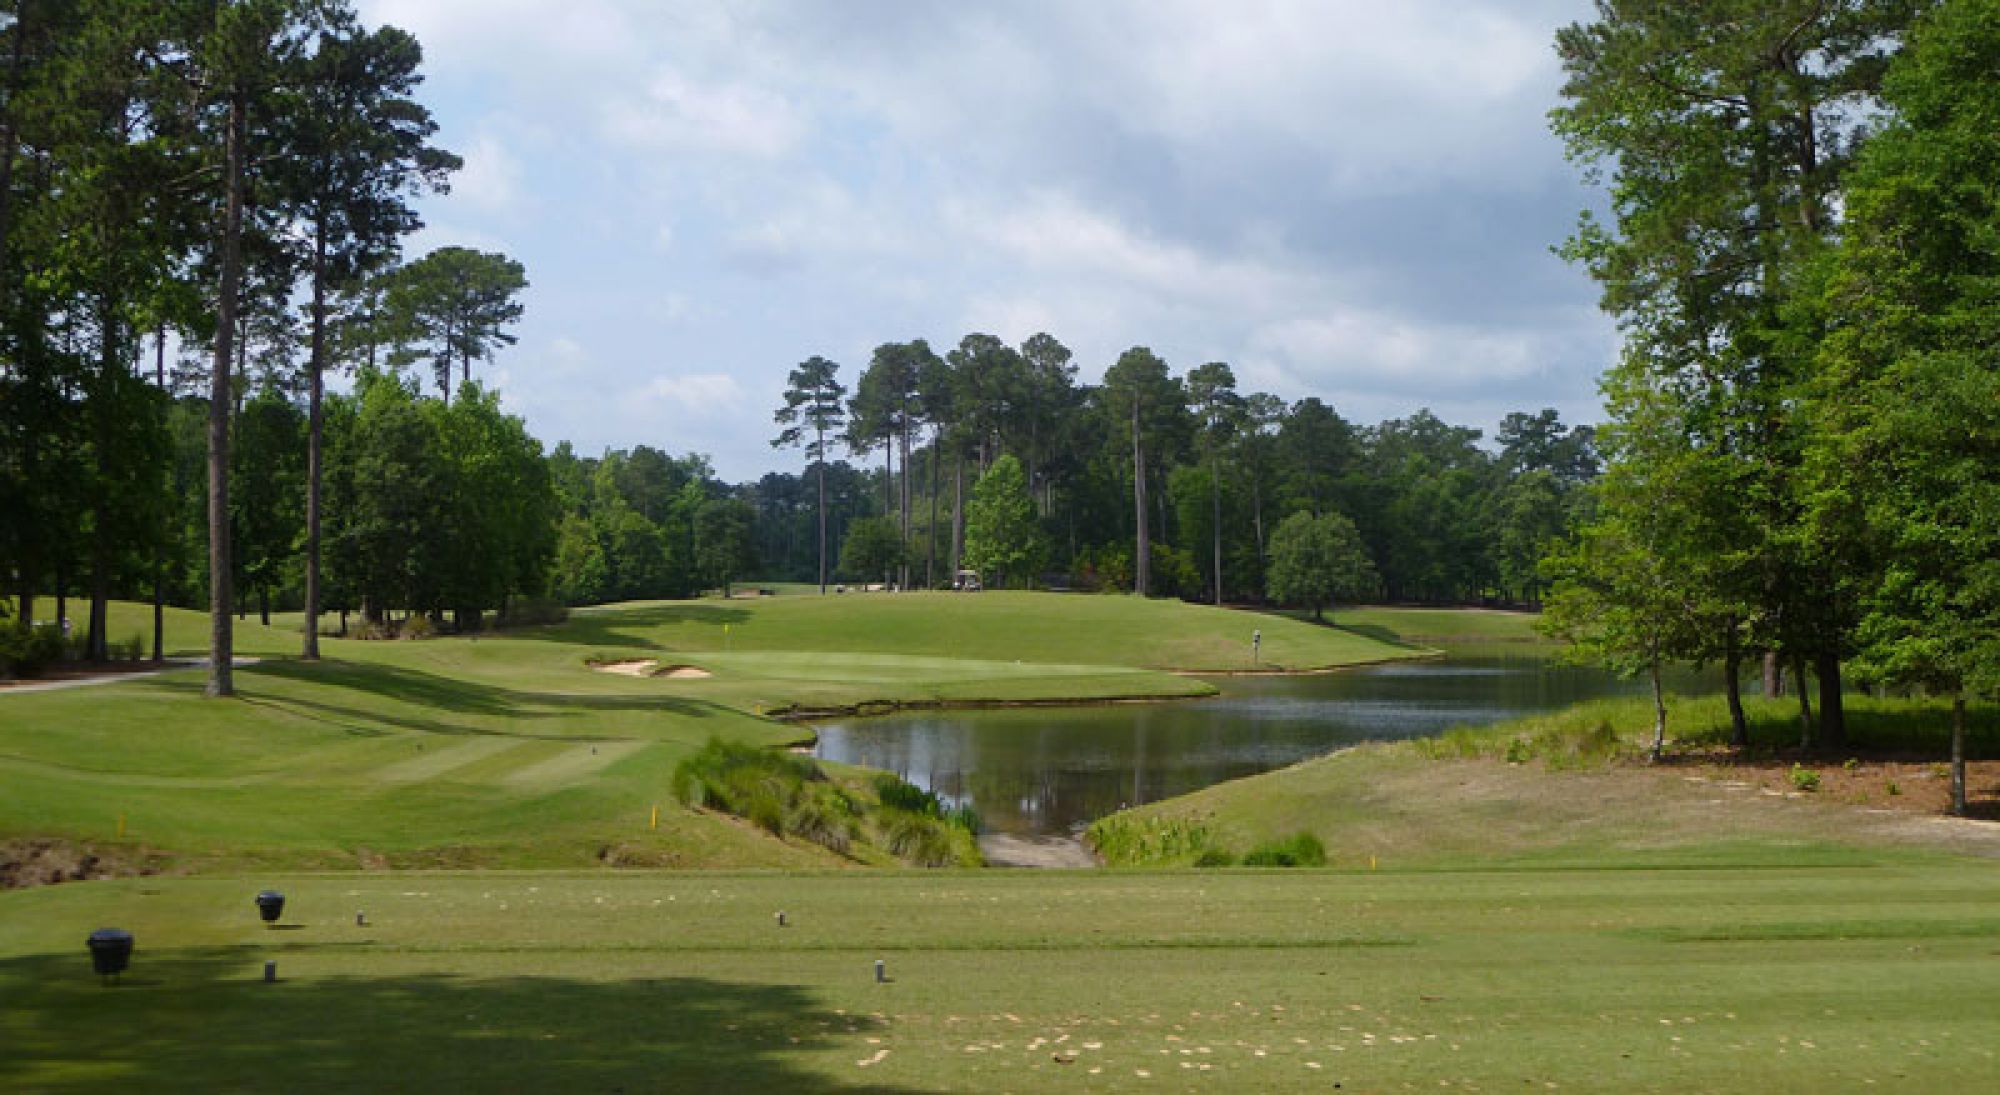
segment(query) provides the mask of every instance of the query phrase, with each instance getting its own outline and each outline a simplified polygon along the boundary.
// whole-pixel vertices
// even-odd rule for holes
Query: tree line
[[[511,475],[532,442],[469,383],[471,364],[510,340],[525,272],[507,257],[451,247],[400,265],[400,240],[420,226],[411,201],[444,188],[459,159],[430,143],[436,124],[415,97],[422,55],[417,40],[395,27],[366,28],[340,0],[181,0],[144,4],[105,0],[16,0],[0,10],[0,497],[6,606],[22,628],[36,620],[37,591],[84,591],[90,603],[81,654],[95,661],[107,654],[106,602],[147,585],[158,609],[205,586],[212,624],[210,693],[228,694],[238,582],[268,598],[283,554],[301,553],[305,658],[317,657],[317,617],[323,607],[486,603],[494,579],[459,571],[386,590],[363,569],[388,557],[381,545],[356,549],[357,528],[384,521],[365,485],[376,454],[364,443],[336,470],[332,449],[353,439],[328,426],[329,417],[398,445],[422,442],[431,482],[468,495],[493,488],[483,477]],[[326,372],[351,365],[371,378],[427,365],[444,401],[453,393],[453,367],[476,405],[461,414],[391,405],[402,381],[362,382],[351,406],[326,399]],[[339,514],[341,565],[326,568],[334,544],[323,527],[337,495],[357,506]],[[458,501],[432,495],[427,537],[440,527]],[[505,453],[496,464],[465,447],[490,443]],[[431,568],[413,544],[407,567]],[[522,567],[461,551],[480,565]]]
[[[922,339],[881,344],[849,384],[834,361],[814,356],[793,369],[777,412],[775,446],[803,450],[804,475],[767,474],[750,493],[761,519],[787,529],[769,541],[768,571],[824,585],[843,576],[909,587],[946,587],[966,568],[1003,579],[1211,600],[1312,602],[1295,567],[1274,589],[1273,557],[1283,523],[1303,513],[1348,550],[1341,593],[1426,602],[1534,601],[1543,591],[1540,557],[1573,526],[1598,465],[1592,428],[1565,426],[1555,410],[1507,415],[1488,449],[1479,430],[1447,424],[1429,412],[1358,427],[1316,396],[1289,403],[1269,393],[1241,393],[1229,364],[1209,361],[1179,375],[1146,347],[1134,347],[1108,366],[1101,384],[1080,383],[1070,350],[1046,332],[1015,345],[975,332],[941,355]],[[882,464],[868,475],[878,495],[872,504],[855,498],[855,468],[834,453]]]
[[[1556,44],[1568,77],[1554,127],[1610,197],[1606,216],[1585,216],[1567,251],[1596,277],[1624,332],[1624,353],[1603,380],[1611,419],[1600,436],[1608,464],[1586,525],[1551,567],[1556,628],[1616,665],[1655,671],[1667,659],[1721,664],[1738,747],[1749,743],[1737,682],[1745,660],[1762,660],[1767,691],[1783,671],[1797,680],[1801,744],[1844,744],[1843,686],[1853,679],[1953,698],[1954,809],[1964,811],[1964,702],[2000,693],[2000,376],[1993,355],[2000,269],[2000,18],[1997,0],[1794,0],[1681,7],[1628,0],[1599,0],[1594,19],[1561,30]],[[1666,710],[1658,703],[1655,742],[1663,740]]]
[[[1229,365],[1205,362],[1179,375],[1143,346],[1119,356],[1098,385],[1079,383],[1071,351],[1048,333],[1014,344],[977,332],[940,355],[921,339],[881,345],[847,387],[836,364],[813,357],[791,373],[775,443],[804,449],[806,469],[731,486],[703,458],[642,446],[590,456],[543,448],[474,375],[474,366],[512,343],[527,272],[508,256],[449,246],[404,262],[401,242],[420,226],[415,199],[446,190],[459,159],[433,143],[436,125],[418,97],[422,48],[403,30],[364,27],[348,4],[331,0],[195,0],[139,5],[113,0],[16,0],[0,9],[0,509],[0,569],[10,644],[46,615],[36,598],[88,601],[79,655],[101,661],[109,651],[107,604],[115,597],[153,600],[155,656],[167,604],[209,608],[212,694],[228,695],[236,614],[303,611],[302,656],[316,658],[324,614],[371,629],[482,626],[488,613],[531,617],[541,603],[686,596],[753,577],[943,587],[969,569],[997,584],[1128,590],[1150,595],[1322,605],[1336,595],[1428,601],[1535,600],[1543,589],[1536,558],[1582,514],[1598,464],[1591,429],[1565,426],[1553,411],[1508,415],[1489,449],[1478,432],[1423,412],[1370,426],[1351,424],[1324,401],[1239,392]],[[352,374],[351,390],[329,392],[328,374]]]

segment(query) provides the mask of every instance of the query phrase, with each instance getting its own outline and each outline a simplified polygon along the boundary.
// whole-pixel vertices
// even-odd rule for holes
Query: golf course
[[[1110,1090],[1162,1084],[1230,1089],[1564,1088],[1808,1090],[1878,1084],[1915,1090],[1991,1079],[2000,1018],[2000,877],[1993,843],[1921,817],[1744,792],[1577,751],[1600,721],[1644,729],[1645,705],[1616,700],[1541,721],[1357,749],[1114,815],[1094,828],[1109,871],[913,870],[868,838],[843,852],[676,798],[674,768],[713,740],[781,750],[813,736],[800,714],[953,705],[1202,701],[1226,675],[1252,669],[1247,633],[1260,631],[1257,670],[1314,671],[1434,655],[1434,644],[1520,644],[1532,637],[1524,616],[1367,608],[1334,615],[1341,627],[1166,602],[1028,593],[803,596],[609,605],[545,627],[425,641],[327,641],[319,664],[292,659],[295,620],[241,624],[238,700],[202,700],[199,669],[0,696],[0,831],[16,873],[81,866],[101,879],[0,891],[0,1086],[32,1090],[514,1086],[585,1090]],[[1196,868],[1204,850],[1242,852],[1301,831],[1324,845],[1324,869]],[[112,924],[137,937],[131,969],[108,987],[91,974],[83,937]],[[170,647],[193,652],[204,620],[170,612]],[[250,898],[271,887],[288,895],[283,919],[267,928]],[[1538,743],[1527,764],[1495,757],[1512,734]],[[825,765],[835,786],[867,787],[866,773]],[[119,622],[137,629],[144,607],[121,604]]]

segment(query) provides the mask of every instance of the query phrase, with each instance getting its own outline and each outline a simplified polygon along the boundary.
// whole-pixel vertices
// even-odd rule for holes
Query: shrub
[[[1322,842],[1310,832],[1300,832],[1287,839],[1260,845],[1244,856],[1242,861],[1245,866],[1316,867],[1326,865],[1326,854]]]
[[[1788,774],[1789,783],[1797,790],[1803,792],[1815,792],[1820,788],[1821,776],[1817,771],[1806,769],[1794,762]]]
[[[399,637],[414,640],[427,639],[436,635],[436,627],[427,615],[413,614],[402,622],[397,632]]]
[[[959,861],[949,827],[936,818],[904,810],[886,809],[881,812],[878,822],[882,845],[886,850],[914,866],[931,867],[949,866]]]
[[[1186,860],[1200,855],[1211,847],[1215,835],[1201,822],[1180,818],[1147,817],[1136,819],[1120,815],[1113,815],[1094,822],[1086,832],[1086,841],[1109,865],[1130,866]]]
[[[1505,753],[1505,760],[1511,764],[1522,764],[1532,758],[1533,754],[1532,746],[1527,739],[1519,737],[1509,739]]]
[[[1198,868],[1228,867],[1236,864],[1236,857],[1229,851],[1219,848],[1211,848],[1202,852],[1195,860],[1193,865]]]
[[[40,675],[47,667],[64,659],[66,645],[58,625],[47,624],[38,626],[17,626],[0,629],[0,676],[31,677]]]
[[[873,785],[882,806],[889,809],[906,811],[936,818],[941,816],[942,804],[934,794],[913,785],[893,774],[883,773],[874,778]]]

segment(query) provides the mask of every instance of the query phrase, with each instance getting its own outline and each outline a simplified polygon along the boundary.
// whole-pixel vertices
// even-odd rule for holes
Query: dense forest
[[[1597,278],[1625,333],[1624,353],[1603,380],[1610,418],[1599,439],[1608,462],[1589,522],[1551,564],[1553,628],[1615,665],[1654,673],[1665,660],[1722,664],[1739,747],[1749,739],[1736,687],[1745,658],[1762,655],[1767,684],[1783,669],[1819,688],[1797,690],[1802,743],[1844,744],[1842,692],[1852,679],[1954,697],[1954,753],[1962,747],[1965,697],[2000,694],[2000,371],[1995,357],[2000,270],[2000,4],[1992,0],[1729,3],[1705,8],[1600,0],[1595,21],[1566,27],[1556,41],[1568,79],[1553,122],[1575,158],[1609,189],[1606,215],[1584,217],[1567,250]],[[1957,766],[1953,800],[1964,810],[1963,766]]]

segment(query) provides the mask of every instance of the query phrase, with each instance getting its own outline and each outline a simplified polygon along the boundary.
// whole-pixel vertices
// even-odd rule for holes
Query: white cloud
[[[742,83],[709,83],[672,69],[662,69],[653,76],[642,96],[617,99],[605,105],[602,122],[607,136],[616,141],[683,152],[706,151],[764,159],[780,159],[795,150],[805,132],[805,122],[780,92]]]
[[[725,477],[752,475],[772,465],[768,447],[718,416],[766,413],[792,364],[816,352],[856,365],[878,341],[924,336],[943,349],[974,328],[1015,340],[1045,329],[1070,345],[1087,380],[1133,343],[1149,344],[1176,366],[1230,359],[1246,387],[1341,398],[1352,415],[1402,415],[1424,402],[1488,420],[1534,402],[1588,410],[1612,339],[1583,276],[1553,268],[1545,248],[1566,232],[1583,197],[1543,121],[1560,79],[1550,44],[1558,24],[1590,15],[1588,0],[1092,0],[1016,0],[997,6],[767,0],[361,0],[366,18],[410,27],[427,48],[425,98],[467,166],[449,196],[425,204],[430,227],[408,251],[454,242],[522,257],[533,283],[514,376],[531,391],[531,428],[588,450],[639,443],[710,450]]]
[[[521,201],[521,168],[518,161],[501,140],[490,133],[481,132],[460,153],[464,166],[450,178],[453,196],[488,214],[508,211]]]
[[[669,375],[654,378],[640,393],[641,399],[648,402],[669,404],[685,412],[705,414],[739,411],[745,404],[746,393],[735,377],[724,373],[702,373]]]

